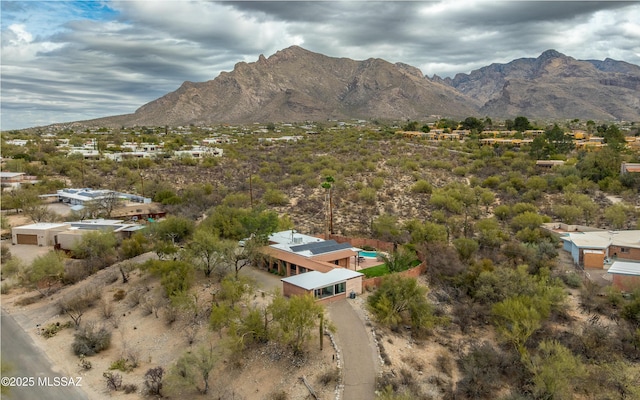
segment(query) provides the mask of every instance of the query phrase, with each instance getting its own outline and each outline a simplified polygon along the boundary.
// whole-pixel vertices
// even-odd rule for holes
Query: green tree
[[[155,260],[149,260],[142,265],[141,269],[149,271],[155,275],[160,277],[160,281],[165,291],[166,296],[173,301],[173,299],[177,299],[181,296],[187,293],[193,282],[193,267],[189,262],[173,260],[169,261]]]
[[[280,295],[276,296],[269,307],[273,320],[278,326],[276,337],[283,343],[291,346],[295,353],[299,354],[303,351],[305,343],[310,339],[312,333],[317,326],[320,320],[320,316],[324,313],[324,309],[321,305],[317,303],[312,295],[308,294],[303,296],[293,296],[287,299]]]
[[[387,214],[382,214],[375,219],[372,223],[372,232],[374,237],[380,240],[397,243],[401,240],[402,232],[398,223],[398,219],[395,215]]]
[[[203,345],[198,347],[195,351],[188,351],[179,358],[171,372],[170,376],[168,377],[169,381],[176,380],[182,384],[185,383],[189,386],[194,385],[201,394],[206,395],[210,387],[209,380],[211,372],[218,362],[220,356],[214,349],[212,345]]]
[[[208,217],[203,221],[203,225],[218,232],[219,236],[224,239],[229,239],[237,241],[251,236],[265,238],[278,229],[280,221],[277,213],[273,211],[261,209],[260,207],[248,208],[244,208],[232,207],[224,204],[214,208],[210,211]]]
[[[408,323],[417,331],[423,331],[430,328],[435,323],[435,319],[432,313],[432,307],[426,298],[427,288],[418,284],[416,278],[407,278],[396,275],[390,275],[383,278],[381,285],[367,300],[367,305],[369,309],[380,323],[395,328],[404,323]]]
[[[623,150],[626,144],[625,137],[624,133],[621,132],[618,127],[612,124],[606,130],[603,135],[604,141],[607,145],[607,147],[611,149],[616,152]]]
[[[195,225],[193,221],[186,218],[174,216],[170,216],[165,219],[151,225],[150,233],[158,240],[170,240],[172,244],[180,243],[190,236],[195,231]]]
[[[546,129],[544,135],[550,154],[566,154],[573,150],[575,146],[571,137],[565,134],[563,130],[556,124],[550,129]]]
[[[72,247],[72,253],[74,257],[84,259],[90,268],[102,268],[115,261],[117,240],[113,231],[90,231],[83,234],[80,240],[76,241]]]
[[[221,240],[215,233],[204,228],[201,228],[196,230],[191,241],[188,245],[189,253],[195,258],[197,267],[203,271],[206,277],[210,277],[211,273],[215,270],[221,271],[217,274],[221,279],[224,275],[226,270],[225,266],[226,264],[225,253],[229,251],[229,248],[235,248],[235,243],[227,240]]]
[[[472,259],[472,258],[479,248],[479,244],[476,240],[469,238],[458,238],[453,240],[454,246],[458,252],[460,259],[464,261],[468,261]]]
[[[412,265],[417,259],[416,254],[408,250],[401,246],[398,250],[393,252],[389,254],[379,253],[380,258],[384,261],[388,268],[390,272],[400,272],[409,269]]]
[[[579,380],[586,375],[585,368],[577,357],[572,354],[570,350],[563,346],[558,342],[554,340],[544,340],[539,344],[537,354],[531,358],[531,369],[533,376],[534,394],[536,398],[557,400],[574,398],[574,387],[580,385]]]
[[[492,308],[492,312],[497,331],[503,339],[513,345],[520,355],[522,360],[526,362],[529,357],[526,347],[526,343],[533,333],[541,327],[542,316],[536,307],[535,307],[531,298],[527,296],[516,296],[497,303]]]
[[[446,242],[448,233],[446,227],[437,223],[426,221],[423,223],[417,220],[410,220],[405,225],[405,229],[409,232],[411,239],[411,243],[416,244],[440,242]]]
[[[614,229],[620,229],[624,227],[628,219],[628,207],[621,203],[611,205],[604,210],[604,217],[607,222],[609,222]]]
[[[513,124],[513,129],[514,129],[520,132],[524,132],[526,130],[532,129],[532,127],[527,117],[521,116],[519,116],[514,119]]]
[[[497,220],[493,217],[480,220],[475,224],[475,229],[479,235],[477,237],[480,248],[492,249],[499,248],[509,237],[507,232],[502,228]]]
[[[129,238],[124,239],[121,244],[121,255],[123,259],[127,259],[135,257],[147,251],[148,243],[147,237],[141,232],[137,232]]]
[[[467,117],[461,124],[462,129],[465,129],[473,131],[473,133],[479,133],[483,131],[485,126],[485,124],[483,120],[473,117]]]
[[[29,283],[33,284],[40,293],[47,296],[56,283],[57,283],[61,280],[65,270],[64,265],[64,258],[63,253],[55,251],[51,251],[44,255],[36,257],[31,264],[30,268],[26,272],[26,276],[25,277]]]

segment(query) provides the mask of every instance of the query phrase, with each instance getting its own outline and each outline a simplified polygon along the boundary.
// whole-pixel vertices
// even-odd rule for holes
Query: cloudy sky
[[[222,2],[188,1],[9,1],[1,0],[1,130],[9,130],[134,112],[140,106],[178,88],[185,80],[198,82],[213,79],[222,71],[231,71],[238,61],[255,62],[260,54],[267,56],[294,44],[325,55],[361,60],[373,57],[417,66],[426,75],[452,76],[459,72],[466,73],[492,63],[505,63],[517,58],[538,56],[547,49],[554,49],[578,59],[603,59],[607,57],[640,65],[640,2],[516,1],[449,0],[428,2],[380,1],[258,1]]]

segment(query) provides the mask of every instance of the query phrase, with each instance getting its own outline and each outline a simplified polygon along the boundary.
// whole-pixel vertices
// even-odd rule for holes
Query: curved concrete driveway
[[[337,330],[334,336],[338,346],[342,353],[344,393],[342,397],[346,400],[366,400],[375,398],[375,388],[377,351],[371,335],[366,329],[364,321],[351,305],[354,300],[345,299],[338,301],[327,306],[328,313]],[[248,266],[241,269],[240,274],[251,277],[256,281],[259,288],[268,292],[282,288],[281,277],[253,267]]]
[[[339,347],[342,352],[344,393],[342,397],[346,400],[363,400],[375,398],[376,361],[377,355],[371,335],[367,332],[364,322],[352,306],[351,300],[342,300],[331,304],[327,307],[330,316],[337,329],[335,337]]]

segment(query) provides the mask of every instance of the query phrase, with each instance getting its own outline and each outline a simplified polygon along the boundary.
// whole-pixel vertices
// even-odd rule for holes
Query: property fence
[[[423,262],[417,266],[407,270],[400,272],[395,274],[405,277],[411,277],[415,278],[424,273],[427,267],[426,262]],[[363,290],[371,290],[379,287],[381,283],[384,276],[380,277],[376,277],[365,279],[363,279],[362,284]]]
[[[366,246],[374,248],[377,250],[380,250],[388,252],[392,252],[394,249],[394,243],[388,242],[383,241],[375,239],[361,238],[350,237],[338,235],[332,234],[334,235],[330,235],[328,239],[332,239],[339,243],[343,243],[347,242],[356,247],[362,248]]]

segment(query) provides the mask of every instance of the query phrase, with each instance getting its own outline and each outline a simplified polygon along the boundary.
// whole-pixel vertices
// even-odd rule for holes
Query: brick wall
[[[640,289],[640,276],[632,276],[616,274],[613,274],[613,286],[618,289],[622,291],[628,292],[632,292],[636,289]]]
[[[640,261],[640,248],[636,248],[624,247],[627,252],[622,252],[622,247],[613,245],[609,247],[609,257],[614,258],[631,260]]]
[[[411,277],[416,278],[422,274],[426,271],[426,263],[424,262],[419,265],[415,267],[405,271],[397,273],[399,275],[405,277]],[[364,290],[374,289],[380,286],[383,277],[375,277],[373,278],[363,279],[362,285]]]
[[[394,249],[394,243],[373,239],[363,238],[357,238],[338,235],[330,235],[329,239],[332,239],[339,243],[343,243],[347,242],[356,247],[361,248],[367,246],[375,248],[376,250],[380,250],[388,252],[392,252]]]

